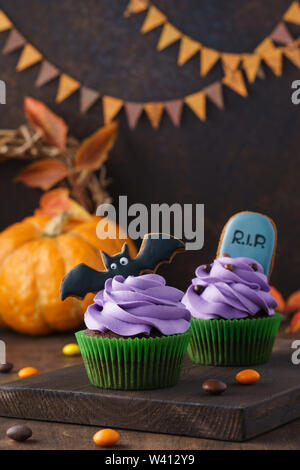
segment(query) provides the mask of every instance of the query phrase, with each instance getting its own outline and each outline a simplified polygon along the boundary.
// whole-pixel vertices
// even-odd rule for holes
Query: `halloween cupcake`
[[[196,270],[196,274],[182,301],[192,314],[191,327],[192,336],[188,350],[190,357],[194,362],[207,365],[234,366],[261,364],[269,360],[277,332],[280,325],[281,315],[273,311],[278,304],[271,295],[267,276],[274,261],[274,255],[276,243],[276,234],[273,222],[264,215],[248,212],[238,214],[231,219],[224,229],[218,251],[225,254],[220,256],[211,264],[199,266]],[[238,254],[252,253],[255,257],[238,256]],[[233,252],[235,256],[228,255]]]
[[[85,323],[88,328],[75,334],[79,345],[90,382],[94,385],[102,388],[134,390],[160,388],[175,385],[178,381],[183,360],[190,338],[190,313],[182,303],[183,292],[175,288],[167,286],[164,278],[156,274],[124,277],[120,275],[108,279],[105,283],[104,289],[97,294],[92,305],[88,307],[85,316]]]

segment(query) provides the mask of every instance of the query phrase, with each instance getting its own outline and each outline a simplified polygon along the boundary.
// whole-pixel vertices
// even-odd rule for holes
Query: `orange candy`
[[[94,442],[98,445],[105,447],[111,446],[115,444],[119,441],[120,437],[119,433],[116,431],[112,429],[102,429],[94,434],[93,439]]]
[[[255,383],[260,379],[260,375],[256,370],[250,369],[246,369],[241,371],[236,375],[236,379],[239,383],[244,384],[251,384]]]
[[[21,378],[25,378],[36,375],[38,374],[38,370],[36,368],[32,367],[26,367],[19,370],[18,375]]]

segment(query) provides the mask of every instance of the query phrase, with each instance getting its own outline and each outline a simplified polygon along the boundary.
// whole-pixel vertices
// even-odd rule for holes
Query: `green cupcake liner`
[[[226,366],[246,366],[262,364],[268,361],[271,355],[274,342],[282,318],[281,314],[277,313],[270,317],[254,319],[226,320],[221,319],[207,320],[193,318],[191,321],[191,340],[188,349],[188,353],[192,361],[203,365]]]
[[[92,337],[85,335],[83,330],[75,334],[84,362],[88,377],[91,383],[99,388],[126,390],[140,390],[169,387],[175,385],[178,381],[180,374],[184,356],[186,352],[190,338],[190,330],[186,333],[168,336],[143,338],[112,338]]]

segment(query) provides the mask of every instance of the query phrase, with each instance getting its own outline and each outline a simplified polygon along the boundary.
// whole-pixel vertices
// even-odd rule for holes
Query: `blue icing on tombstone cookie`
[[[276,242],[276,227],[273,221],[266,216],[259,213],[251,212],[242,212],[231,217],[225,226],[222,233],[218,251],[218,257],[226,253],[231,257],[248,257],[257,260],[263,267],[266,275],[268,275],[272,264]]]

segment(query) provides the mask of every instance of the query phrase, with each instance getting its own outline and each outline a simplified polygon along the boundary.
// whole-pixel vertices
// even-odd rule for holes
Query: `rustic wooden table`
[[[137,449],[154,450],[254,450],[258,449],[269,450],[273,449],[294,450],[300,450],[300,419],[287,425],[243,443],[235,443],[179,436],[120,430],[121,437],[120,442],[114,449],[139,450]],[[74,336],[70,334],[55,335],[43,338],[34,338],[26,337],[4,330],[0,330],[0,338],[6,342],[7,348],[7,360],[15,365],[10,374],[0,374],[0,384],[18,379],[17,371],[24,366],[33,366],[38,368],[40,373],[81,363],[81,357],[65,357],[61,351],[64,344],[74,342]],[[74,449],[95,450],[100,449],[92,442],[92,437],[97,428],[90,426],[84,426],[65,424],[31,421],[26,423],[33,429],[33,437],[25,443],[16,443],[5,436],[6,429],[13,424],[26,422],[22,420],[0,418],[0,450],[27,449],[52,449],[69,450]]]

